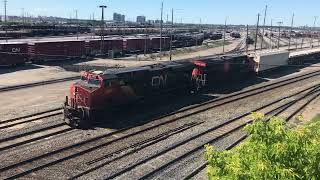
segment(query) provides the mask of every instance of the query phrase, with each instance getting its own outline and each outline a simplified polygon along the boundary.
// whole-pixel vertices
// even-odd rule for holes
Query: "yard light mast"
[[[101,37],[101,48],[100,46],[101,53],[104,53],[104,32],[105,34],[104,28],[105,24],[104,19],[104,9],[108,7],[105,5],[100,5],[99,8],[101,8],[102,12],[101,21],[101,31],[100,29]]]

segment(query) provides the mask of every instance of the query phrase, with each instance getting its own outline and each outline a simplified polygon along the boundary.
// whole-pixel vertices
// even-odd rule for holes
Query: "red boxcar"
[[[154,50],[159,50],[160,48],[160,40],[161,38],[159,37],[152,37],[151,40],[151,48]],[[170,38],[166,37],[162,37],[162,43],[161,47],[162,45],[162,50],[168,50],[170,47]]]
[[[33,61],[40,61],[57,60],[75,58],[80,58],[86,55],[86,52],[85,41],[59,41],[55,42],[36,42],[33,44],[29,45],[29,52],[32,57]]]
[[[27,43],[0,43],[0,65],[6,65],[4,66],[13,65],[18,65],[23,64],[25,63],[27,59],[28,45]]]
[[[87,46],[87,54],[92,55],[107,53],[111,50],[113,50],[114,53],[117,53],[122,52],[123,46],[123,40],[121,39],[105,39],[103,45],[103,52],[101,52],[101,40],[91,40],[88,42],[86,42]]]
[[[123,49],[127,52],[144,52],[145,48],[148,51],[150,51],[150,46],[151,42],[149,38],[145,38],[143,37],[141,38],[128,38],[123,40]]]

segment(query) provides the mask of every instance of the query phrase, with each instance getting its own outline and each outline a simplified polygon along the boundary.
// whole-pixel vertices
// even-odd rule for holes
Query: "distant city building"
[[[125,22],[125,15],[120,14],[116,13],[114,13],[113,16],[113,21],[116,22]]]
[[[148,24],[154,24],[156,22],[153,20],[148,20],[148,22],[147,20]]]
[[[160,24],[162,22],[163,24],[163,19],[162,21],[160,20],[155,20],[156,25],[157,24]]]
[[[146,20],[146,17],[144,16],[137,16],[137,23],[144,24],[145,24]]]
[[[125,22],[125,15],[122,15],[121,18],[121,22]]]

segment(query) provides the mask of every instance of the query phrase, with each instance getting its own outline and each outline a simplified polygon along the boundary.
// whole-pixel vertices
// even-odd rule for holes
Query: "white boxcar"
[[[283,50],[274,50],[276,51],[271,51],[257,52],[254,56],[254,60],[256,63],[255,68],[254,68],[256,73],[260,73],[266,71],[276,68],[280,68],[279,67],[288,65],[289,57],[289,51]]]

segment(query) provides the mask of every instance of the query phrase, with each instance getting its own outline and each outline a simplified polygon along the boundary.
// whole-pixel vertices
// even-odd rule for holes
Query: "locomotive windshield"
[[[101,85],[101,81],[97,79],[92,78],[88,78],[83,76],[81,78],[81,84],[86,86],[90,88],[99,88]]]

